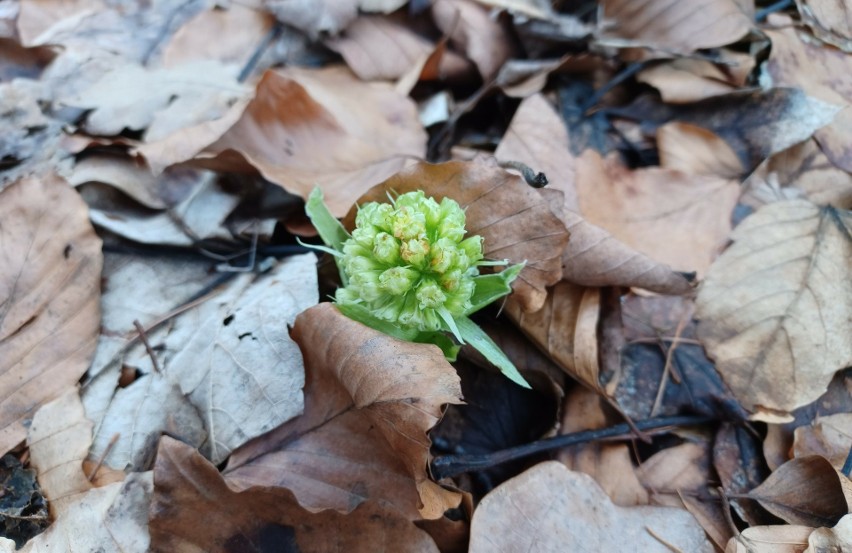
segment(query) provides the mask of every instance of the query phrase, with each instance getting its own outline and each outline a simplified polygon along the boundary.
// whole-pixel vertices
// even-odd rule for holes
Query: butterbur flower
[[[469,342],[514,381],[528,386],[512,364],[483,331],[467,316],[511,291],[510,285],[524,265],[513,265],[498,273],[479,275],[479,266],[508,265],[507,261],[484,261],[482,237],[476,236],[465,237],[465,212],[454,199],[445,198],[438,202],[421,191],[409,192],[390,199],[390,203],[369,202],[359,207],[355,220],[356,227],[350,235],[326,209],[320,191],[315,189],[305,208],[328,248],[316,247],[335,256],[343,284],[336,292],[335,299],[342,313],[367,325],[400,338],[439,345],[448,358],[454,358],[459,346],[449,345],[438,334],[449,331],[460,343]]]

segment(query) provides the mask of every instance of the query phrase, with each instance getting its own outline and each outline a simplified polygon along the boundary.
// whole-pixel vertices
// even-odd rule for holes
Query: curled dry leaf
[[[0,299],[0,408],[0,451],[7,452],[26,437],[24,422],[43,404],[54,399],[76,383],[85,372],[94,353],[100,320],[100,275],[102,263],[101,242],[92,229],[85,204],[67,183],[55,176],[22,179],[0,193]]]
[[[803,20],[811,29],[817,38],[848,53],[852,53],[852,14],[843,0],[797,0],[798,11]]]
[[[656,88],[665,102],[672,103],[689,103],[722,94],[729,93],[746,84],[746,77],[754,67],[755,63],[753,56],[724,49],[719,51],[718,64],[705,59],[691,58],[676,58],[667,62],[650,66],[639,73],[636,79]]]
[[[460,403],[461,391],[457,374],[437,346],[399,341],[345,317],[331,303],[323,303],[300,314],[291,333],[306,357],[305,413],[235,452],[225,472],[228,485],[240,491],[254,486],[283,487],[293,491],[300,505],[310,510],[333,509],[347,513],[366,500],[386,502],[411,520],[440,518],[446,509],[458,506],[461,496],[431,481],[427,474],[430,442],[427,432],[438,422],[445,404]]]
[[[387,202],[388,194],[401,194],[419,189],[438,200],[447,196],[457,201],[466,211],[466,227],[468,234],[482,236],[484,254],[487,259],[507,259],[512,263],[527,262],[513,286],[515,297],[524,311],[535,311],[543,305],[546,294],[545,287],[556,283],[561,277],[560,257],[570,236],[562,222],[552,213],[550,205],[540,193],[526,184],[522,179],[499,167],[494,159],[482,157],[468,162],[450,162],[438,164],[416,163],[371,189],[358,199],[357,205],[372,201]],[[354,219],[357,207],[352,207],[344,220],[344,226],[354,229]]]
[[[732,537],[728,543],[724,553],[801,553],[807,545],[808,536],[815,530],[809,526],[786,525],[768,525],[766,526],[754,526],[746,529],[738,536]]]
[[[815,133],[815,138],[831,161],[845,170],[852,172],[852,111],[848,107],[852,100],[852,85],[843,76],[849,74],[852,63],[852,56],[841,51],[809,43],[799,37],[791,18],[775,14],[768,21],[779,29],[765,31],[773,43],[766,69],[776,86],[791,86],[800,88],[807,94],[824,101],[847,108],[837,114],[833,122]]]
[[[852,550],[852,515],[846,515],[832,528],[819,528],[813,531],[808,538],[808,547],[803,553],[843,552]]]
[[[813,527],[834,526],[841,518],[852,510],[852,482],[845,476],[834,468],[828,460],[820,456],[816,455],[792,459],[774,471],[760,486],[749,492],[748,497],[756,500],[769,511],[789,523]]]
[[[820,417],[813,421],[811,425],[803,426],[795,429],[794,436],[793,452],[795,457],[802,457],[810,455],[819,455],[828,459],[835,468],[840,470],[852,448],[852,413],[838,413],[838,414]]]
[[[728,143],[712,132],[695,125],[675,121],[662,126],[657,131],[657,142],[661,168],[679,171],[691,175],[702,175],[733,179],[739,178],[744,172],[743,164]],[[697,184],[696,188],[700,188],[701,180]],[[708,197],[708,201],[712,204],[713,200]]]
[[[621,551],[626,543],[638,551],[668,553],[674,548],[684,551],[710,553],[714,548],[707,540],[702,529],[686,511],[671,508],[646,506],[627,508],[615,506],[592,478],[584,474],[571,471],[558,462],[550,461],[538,465],[498,487],[483,499],[475,513],[472,521],[470,551],[474,553],[497,551]]]
[[[469,0],[440,0],[432,3],[432,15],[436,25],[444,34],[449,36],[452,44],[465,53],[467,57],[475,63],[483,80],[488,81],[495,76],[505,61],[512,57],[514,50],[512,36],[499,20],[491,17],[487,8]]]
[[[74,503],[93,486],[83,471],[83,462],[87,455],[92,439],[92,422],[87,419],[77,388],[70,388],[61,397],[43,406],[36,412],[28,432],[27,443],[30,453],[30,462],[38,471],[39,485],[49,503],[51,515],[54,519],[60,516]]]
[[[292,492],[284,489],[261,487],[238,492],[231,489],[214,466],[189,446],[167,437],[161,441],[154,473],[154,495],[151,507],[151,552],[184,553],[203,551],[210,553],[228,553],[236,551],[294,551],[319,553],[334,550],[361,553],[380,551],[402,551],[416,553],[437,553],[438,549],[428,535],[399,514],[375,501],[364,503],[347,515],[328,510],[317,513],[300,506]]]
[[[711,268],[697,298],[698,334],[723,377],[744,407],[751,411],[759,409],[789,411],[813,401],[824,392],[834,373],[852,363],[852,292],[852,214],[830,207],[819,208],[808,202],[799,200],[768,204],[742,222],[732,233],[733,245],[723,253]]]
[[[619,46],[643,46],[670,53],[689,54],[698,49],[719,47],[735,42],[746,34],[752,27],[752,21],[735,0],[704,0],[687,5],[677,0],[602,0],[603,16],[598,33],[598,39],[602,42]]]
[[[625,243],[655,260],[681,271],[704,273],[726,243],[731,226],[731,214],[740,194],[739,182],[716,176],[692,175],[661,168],[629,169],[613,158],[602,159],[594,150],[583,153],[576,180],[581,213],[590,223],[600,225]]]
[[[242,112],[231,111],[224,123],[216,122],[216,133],[197,126],[191,136],[172,135],[169,139],[138,148],[155,170],[186,160],[205,150],[195,162],[220,170],[246,169],[246,161],[269,180],[306,199],[313,188],[319,186],[323,191],[330,210],[341,217],[364,191],[400,170],[409,158],[425,154],[426,134],[419,122],[415,104],[386,83],[364,83],[343,67],[312,69],[291,67],[280,71],[267,71],[258,84],[255,97]],[[231,124],[235,112],[240,119]]]
[[[600,289],[581,286],[562,281],[550,288],[543,306],[535,312],[525,312],[522,305],[514,296],[510,296],[505,308],[506,313],[513,321],[530,339],[538,347],[568,374],[595,390],[602,391],[599,376],[597,330],[600,308]]]

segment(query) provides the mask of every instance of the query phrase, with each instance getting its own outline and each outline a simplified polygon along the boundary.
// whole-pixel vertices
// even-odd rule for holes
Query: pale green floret
[[[475,286],[473,279],[478,273],[476,263],[482,259],[482,240],[478,237],[464,238],[465,213],[456,201],[446,198],[439,203],[418,191],[401,195],[388,204],[368,203],[360,207],[356,217],[356,228],[341,248],[344,255],[341,265],[350,280],[348,286],[337,293],[336,298],[339,303],[360,303],[381,319],[422,330],[431,331],[443,329],[447,320],[464,314],[471,306],[471,299]]]

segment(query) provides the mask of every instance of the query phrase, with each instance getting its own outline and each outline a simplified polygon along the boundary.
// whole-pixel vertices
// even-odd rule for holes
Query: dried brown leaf
[[[733,43],[745,35],[752,28],[752,21],[742,10],[735,0],[704,0],[687,4],[674,0],[602,0],[603,15],[598,34],[600,41],[621,46],[643,46],[671,53],[687,54],[699,49],[718,47]]]
[[[41,407],[34,416],[28,432],[27,443],[30,453],[30,464],[38,470],[39,485],[49,503],[51,515],[54,519],[60,516],[75,502],[93,486],[83,471],[83,461],[86,457],[92,440],[92,422],[86,418],[82,403],[77,389],[72,388],[55,400]]]
[[[697,298],[698,334],[723,377],[743,406],[750,411],[759,409],[789,411],[816,400],[827,387],[834,373],[852,363],[852,296],[852,214],[831,207],[819,208],[804,200],[770,203],[742,222],[732,233],[733,245],[723,253],[711,268]]]
[[[342,216],[363,192],[401,169],[408,158],[422,156],[425,151],[426,135],[419,122],[414,104],[385,83],[363,83],[344,67],[332,67],[311,70],[292,67],[279,71],[268,71],[258,84],[256,94],[237,121],[220,138],[198,126],[198,136],[173,135],[173,140],[166,140],[138,148],[155,170],[185,160],[206,148],[198,162],[219,170],[244,170],[248,162],[271,181],[304,198],[317,186],[322,189],[330,209],[336,216]]]
[[[470,552],[475,553],[497,551],[621,551],[627,543],[637,551],[669,553],[673,547],[683,551],[711,553],[713,548],[692,516],[685,511],[670,508],[645,506],[626,508],[615,506],[592,478],[584,474],[570,471],[561,463],[550,461],[538,465],[498,487],[482,500],[474,514],[471,530]]]
[[[154,476],[155,489],[151,509],[151,552],[185,553],[202,551],[213,553],[258,550],[288,550],[319,553],[334,550],[351,552],[398,551],[417,553],[437,553],[437,547],[428,535],[398,513],[373,501],[361,505],[348,514],[329,511],[315,513],[300,506],[294,494],[288,490],[261,487],[238,492],[231,489],[213,465],[190,447],[170,438],[163,438],[158,453]]]
[[[720,63],[714,63],[706,59],[686,58],[677,58],[668,62],[650,66],[639,73],[636,79],[656,88],[665,102],[672,103],[685,103],[697,101],[711,97],[732,92],[745,84],[745,77],[754,67],[755,61],[752,56],[722,49]]]
[[[498,19],[491,17],[487,8],[469,0],[438,0],[432,4],[432,16],[437,26],[444,34],[449,36],[452,44],[465,53],[468,58],[476,64],[480,74],[485,81],[492,79],[506,60],[512,57],[515,49],[512,35],[501,23]]]
[[[388,193],[402,194],[414,190],[421,190],[438,200],[447,196],[457,201],[466,211],[466,229],[470,235],[481,235],[484,241],[484,255],[490,259],[507,259],[513,263],[527,262],[514,285],[514,296],[524,311],[535,311],[543,305],[546,294],[545,287],[556,283],[561,277],[560,257],[569,237],[563,224],[551,211],[551,207],[544,197],[520,178],[499,167],[493,158],[482,157],[469,162],[450,162],[439,164],[416,163],[371,189],[358,199],[358,204],[374,201],[387,202]],[[344,227],[353,228],[356,209],[354,206],[344,220]]]
[[[681,271],[704,273],[726,243],[731,226],[731,215],[740,193],[738,182],[715,176],[691,175],[661,168],[630,170],[611,158],[603,159],[591,150],[581,157],[576,181],[581,212],[587,221],[602,227],[631,247],[655,260]]]
[[[305,311],[297,318],[292,334],[305,355],[306,377],[304,414],[235,452],[225,473],[228,484],[233,488],[243,490],[255,485],[281,487],[292,490],[301,506],[311,510],[334,509],[347,513],[368,498],[386,502],[410,519],[438,519],[448,509],[458,505],[461,496],[432,482],[426,474],[430,443],[427,433],[439,420],[444,403],[460,403],[461,392],[458,377],[437,346],[399,341],[344,317],[332,304],[324,303]]]
[[[842,0],[797,0],[798,11],[803,20],[811,29],[817,38],[848,53],[852,53],[852,15],[847,4]]]
[[[842,552],[852,550],[852,515],[846,515],[832,528],[819,528],[813,531],[808,538],[808,547],[803,553]]]
[[[852,101],[852,85],[844,76],[849,74],[852,61],[852,56],[841,51],[817,45],[810,44],[798,36],[797,32],[789,17],[775,14],[768,20],[779,29],[765,31],[773,43],[766,69],[776,86],[790,86],[800,88],[810,96],[846,108],[838,113],[831,124],[817,131],[814,136],[822,149],[833,163],[847,171],[852,171],[852,111],[848,107]]]
[[[837,470],[841,469],[852,447],[852,413],[838,413],[838,414],[820,417],[813,421],[811,425],[801,426],[794,431],[794,438],[793,451],[795,457],[802,457],[810,455],[819,455],[826,458]]]
[[[102,263],[101,242],[92,229],[85,204],[67,183],[55,176],[22,179],[0,193],[0,315],[0,407],[0,451],[7,452],[26,437],[25,422],[41,405],[58,397],[77,382],[85,372],[94,353],[100,320],[100,275]]]
[[[544,304],[540,309],[534,312],[525,312],[522,305],[512,296],[506,304],[505,312],[527,336],[558,365],[567,373],[593,389],[602,391],[599,376],[600,369],[598,361],[597,327],[600,309],[600,289],[580,286],[563,281],[550,288]]]
[[[823,457],[816,455],[796,458],[784,464],[775,471],[759,486],[749,493],[748,497],[756,500],[769,511],[791,524],[795,524],[814,527],[833,526],[852,509],[852,482],[845,476],[834,468],[828,460]]]
[[[805,549],[808,538],[814,529],[806,526],[778,525],[768,525],[766,526],[755,526],[745,529],[740,535],[730,539],[725,550],[726,553],[800,553]]]
[[[676,121],[661,126],[657,131],[657,142],[661,168],[682,172],[691,175],[703,175],[734,179],[741,177],[745,171],[741,161],[728,143],[712,132],[696,125]]]

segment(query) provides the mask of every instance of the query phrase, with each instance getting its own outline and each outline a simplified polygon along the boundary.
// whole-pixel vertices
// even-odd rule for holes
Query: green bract
[[[351,236],[327,210],[319,190],[315,188],[306,205],[306,210],[327,247],[316,247],[335,256],[343,285],[334,296],[341,312],[360,322],[401,339],[433,343],[441,347],[447,357],[453,360],[458,348],[441,333],[450,331],[460,343],[468,342],[514,381],[524,386],[528,385],[505,355],[476,324],[469,320],[467,316],[510,292],[510,285],[524,265],[511,266],[498,273],[480,275],[478,267],[484,265],[508,265],[506,261],[484,261],[482,238],[478,236],[465,237],[465,212],[456,201],[446,197],[439,203],[419,191],[405,193],[386,203],[369,202],[359,207]]]

